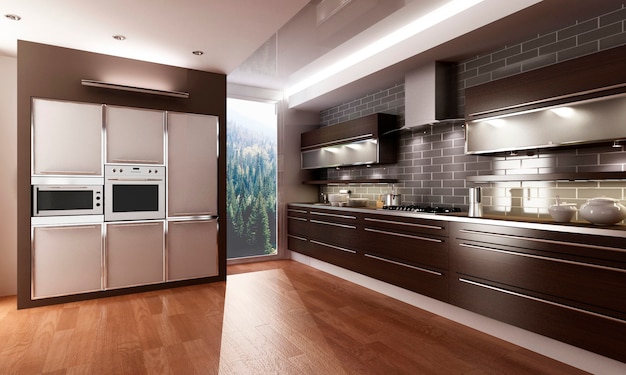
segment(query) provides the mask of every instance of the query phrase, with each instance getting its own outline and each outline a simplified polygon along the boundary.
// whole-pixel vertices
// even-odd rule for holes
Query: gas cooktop
[[[383,206],[383,210],[402,211],[412,212],[435,213],[444,213],[461,212],[461,208],[449,207],[433,207],[429,206],[409,205],[391,205],[389,206]]]

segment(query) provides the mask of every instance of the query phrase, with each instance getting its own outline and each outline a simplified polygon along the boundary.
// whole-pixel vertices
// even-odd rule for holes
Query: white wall
[[[0,56],[0,107],[0,213],[1,217],[0,224],[0,296],[13,295],[17,294],[17,58]]]

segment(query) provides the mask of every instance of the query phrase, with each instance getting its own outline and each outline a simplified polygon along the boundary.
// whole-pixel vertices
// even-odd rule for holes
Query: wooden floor
[[[0,298],[0,374],[317,374],[577,374],[582,372],[576,369],[306,266],[292,261],[278,261],[229,267],[229,277],[225,282],[17,311],[15,297]]]

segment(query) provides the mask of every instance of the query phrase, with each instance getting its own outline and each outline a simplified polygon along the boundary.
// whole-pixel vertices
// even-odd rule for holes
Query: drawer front
[[[360,269],[359,262],[359,257],[357,256],[357,252],[349,247],[338,246],[321,240],[315,240],[311,239],[309,242],[309,255],[313,257],[332,264],[352,270],[358,271]]]
[[[344,219],[340,221],[330,217],[322,216],[311,216],[311,217],[307,226],[307,237],[312,240],[315,240],[342,247],[355,248],[358,241],[358,233],[356,223],[356,219]]]
[[[365,253],[361,272],[375,278],[430,297],[447,302],[448,300],[448,273],[446,270],[425,266],[406,263],[386,256]]]
[[[288,234],[287,238],[288,244],[288,250],[295,251],[307,255],[312,255],[311,247],[307,238],[298,236],[296,235]]]
[[[592,310],[605,314],[626,316],[626,270],[617,268],[561,259],[541,254],[534,254],[518,248],[461,240],[455,240],[452,250],[451,258],[453,259],[451,267],[458,275],[467,275],[496,282],[532,292],[546,295],[550,299]]]
[[[394,232],[405,233],[418,233],[427,236],[447,237],[449,232],[448,229],[449,223],[439,220],[422,219],[399,216],[385,215],[377,215],[375,216],[368,216],[364,217],[364,225],[367,227]]]
[[[306,218],[299,217],[295,217],[287,216],[288,230],[288,234],[293,235],[304,237],[307,237],[307,235],[309,224]]]
[[[290,217],[294,217],[307,218],[308,216],[308,211],[307,209],[295,206],[288,206],[287,209],[287,216]]]
[[[403,232],[399,232],[383,229],[373,228],[365,226],[362,244],[364,253],[373,254],[416,265],[426,265],[441,269],[448,269],[448,242],[447,238],[438,237],[416,233]]]
[[[596,352],[623,362],[626,362],[626,352],[623,345],[623,341],[626,336],[626,320],[605,317],[566,305],[549,301],[525,293],[509,291],[504,287],[496,287],[477,280],[461,277],[454,277],[450,284],[450,302],[457,306],[570,344]]]

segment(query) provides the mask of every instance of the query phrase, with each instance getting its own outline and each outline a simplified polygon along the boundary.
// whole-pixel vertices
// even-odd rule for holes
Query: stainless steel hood
[[[556,105],[493,117],[469,121],[466,125],[466,153],[471,154],[494,153],[506,151],[537,149],[593,143],[609,142],[626,140],[626,93],[613,95]]]
[[[462,117],[457,115],[457,96],[456,63],[442,62],[436,62],[410,72],[405,75],[405,124],[401,129],[406,129],[450,121],[463,121]]]

